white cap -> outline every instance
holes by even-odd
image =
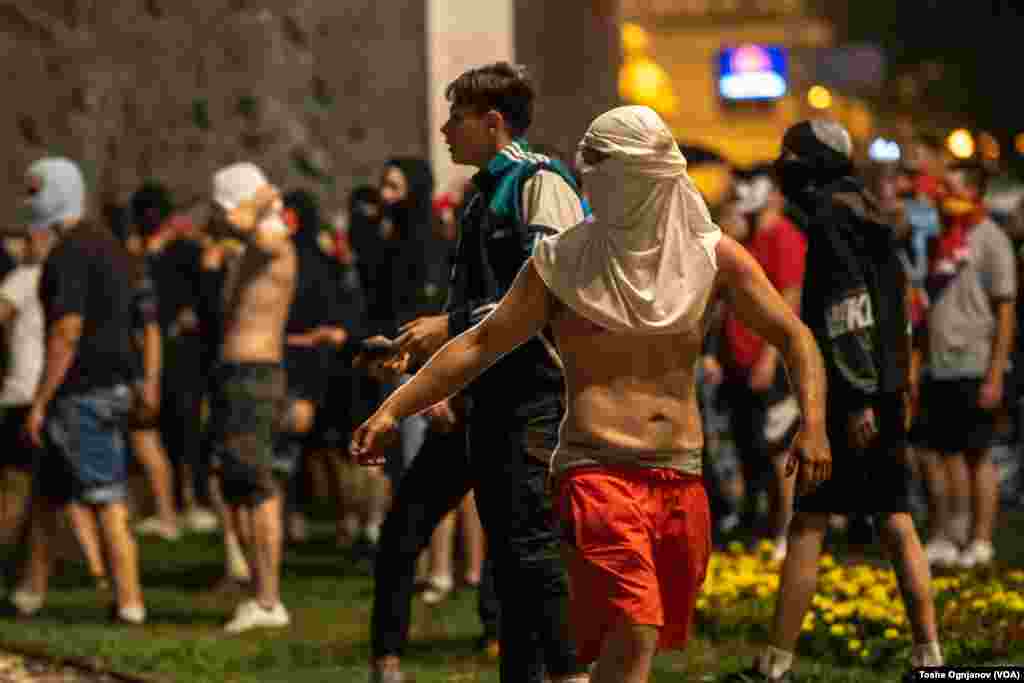
[[[247,162],[240,162],[224,168],[213,175],[213,200],[226,211],[230,211],[236,208],[241,203],[252,198],[260,188],[270,184],[266,176],[260,168],[254,164]]]

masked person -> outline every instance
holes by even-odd
[[[811,494],[797,497],[770,640],[750,670],[730,676],[731,681],[789,680],[798,637],[815,589],[819,558],[830,514],[862,513],[875,515],[883,544],[896,569],[914,640],[912,665],[939,666],[943,663],[937,636],[928,565],[909,510],[905,403],[909,388],[910,333],[907,314],[907,279],[896,247],[892,228],[882,220],[875,200],[853,174],[852,143],[846,130],[832,121],[804,121],[787,130],[774,171],[783,194],[805,215],[808,249],[801,311],[821,347],[828,374],[827,428],[834,459],[833,479]]]
[[[682,648],[688,639],[698,590],[704,579],[711,546],[708,503],[700,475],[702,432],[694,381],[707,303],[718,293],[729,297],[745,322],[784,352],[803,410],[804,428],[796,438],[802,489],[828,478],[829,452],[824,426],[824,367],[811,335],[773,287],[750,255],[715,226],[686,171],[686,162],[664,121],[649,107],[619,107],[595,119],[580,144],[583,179],[593,203],[594,219],[539,242],[495,312],[449,343],[357,431],[353,443],[354,454],[373,462],[399,419],[425,409],[474,380],[502,358],[552,332],[565,372],[567,409],[551,464],[572,584],[571,609],[573,635],[583,663],[597,662],[590,679],[597,683],[641,683],[648,680],[653,657],[659,648]]]

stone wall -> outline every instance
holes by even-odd
[[[354,183],[370,179],[387,153],[426,155],[426,82],[423,0],[6,0],[0,4],[0,44],[8,102],[0,111],[0,142],[6,157],[0,184],[1,215],[8,220],[28,162],[46,154],[63,154],[80,161],[97,196],[122,202],[144,178],[160,178],[174,189],[177,201],[185,204],[203,198],[213,169],[244,157],[263,165],[276,182],[287,188],[306,187],[319,191],[331,204],[342,201]]]
[[[48,154],[66,155],[81,162],[97,200],[123,202],[144,179],[157,178],[169,184],[181,206],[205,199],[210,174],[220,166],[243,158],[257,162],[284,188],[308,187],[321,194],[329,208],[340,208],[353,184],[374,179],[381,162],[391,154],[428,156],[428,97],[441,97],[440,86],[428,83],[425,0],[0,0],[0,51],[7,103],[0,109],[0,148],[6,150],[0,176],[0,221],[12,220],[25,168],[32,160]],[[530,64],[542,90],[533,138],[570,152],[592,116],[614,104],[618,54],[616,0],[516,0],[516,59]]]

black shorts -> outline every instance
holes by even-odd
[[[902,395],[879,401],[875,407],[880,435],[873,446],[861,451],[849,446],[847,424],[848,414],[829,406],[829,436],[832,458],[832,477],[808,495],[797,497],[794,509],[803,512],[846,514],[855,513],[868,514],[902,512],[909,512],[909,486],[913,475],[907,457],[907,443],[903,426],[904,415]]]
[[[949,380],[931,380],[921,386],[922,417],[915,426],[913,440],[915,444],[942,454],[954,455],[969,450],[985,450],[995,443],[997,432],[997,424],[1001,408],[993,411],[984,410],[977,404],[983,379],[953,379]]]
[[[36,450],[28,440],[24,429],[27,416],[31,409],[31,405],[11,405],[9,406],[0,406],[0,442],[3,455],[0,459],[0,466],[17,468],[27,471],[31,470]]]

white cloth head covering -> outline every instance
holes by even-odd
[[[213,200],[226,211],[232,211],[245,201],[250,199],[262,188],[271,183],[260,167],[248,162],[242,162],[225,167],[214,174],[212,184]],[[261,222],[261,226],[276,233],[287,234],[288,228],[281,215],[280,205],[277,210],[271,213]]]
[[[580,143],[580,149],[589,148],[609,156],[593,167],[584,165],[581,170],[595,218],[537,243],[533,257],[537,271],[556,297],[583,317],[613,332],[640,334],[676,334],[691,330],[701,322],[717,270],[715,248],[722,232],[712,221],[705,203],[686,172],[687,163],[665,122],[649,107],[631,106],[616,108],[596,118]]]

